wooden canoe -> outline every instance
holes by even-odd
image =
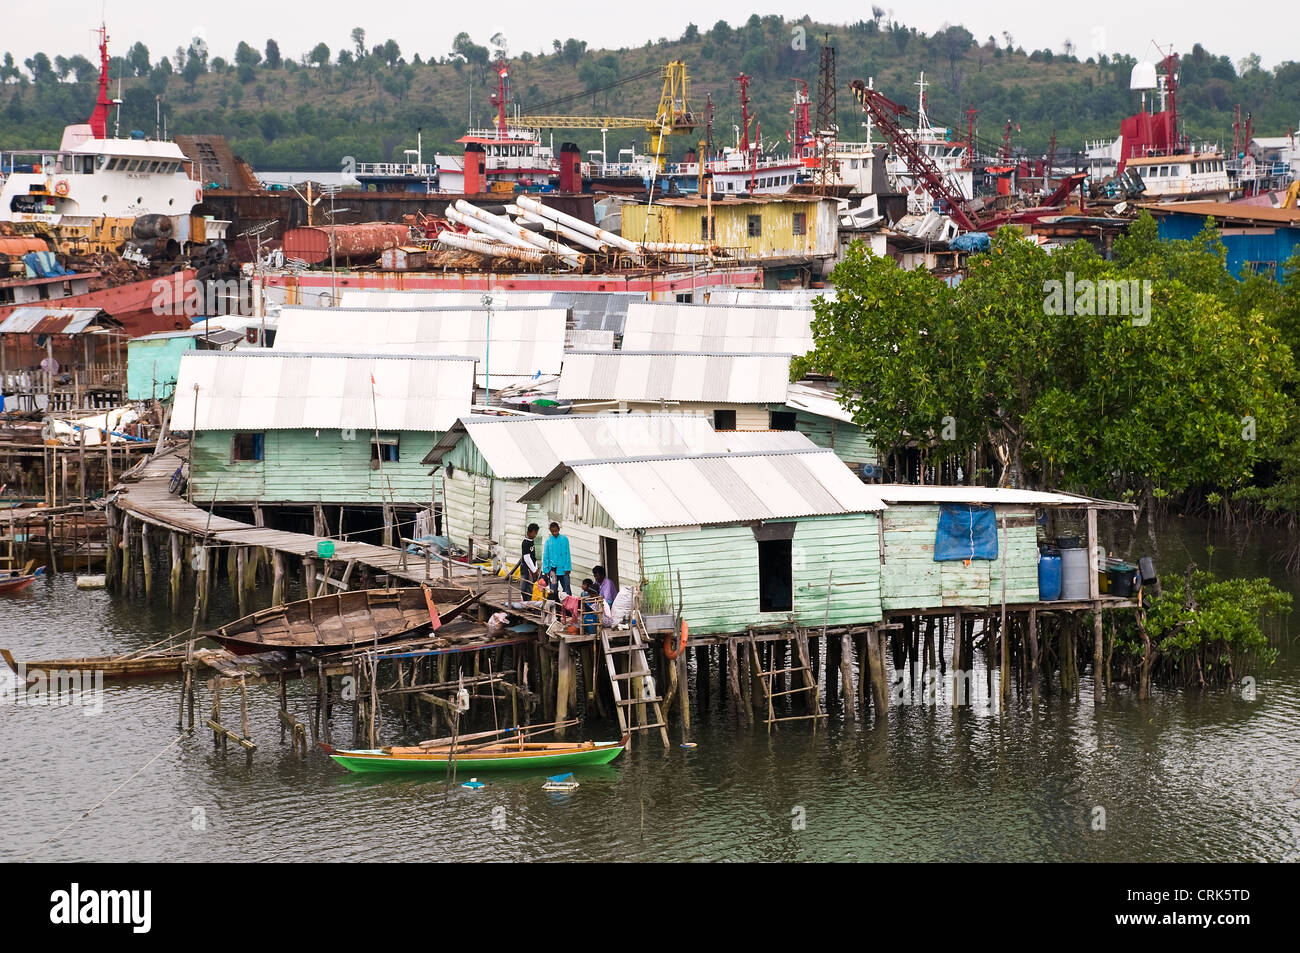
[[[455,764],[457,772],[539,769],[607,764],[619,756],[630,742],[627,734],[619,741],[566,743],[505,742],[457,750]],[[350,771],[362,773],[377,772],[447,771],[453,747],[448,745],[433,748],[419,747],[388,747],[377,749],[343,750],[328,749],[331,758]]]
[[[377,589],[335,593],[265,609],[239,619],[208,634],[236,654],[248,654],[275,649],[306,651],[345,648],[351,645],[389,641],[430,625],[430,610],[423,586],[392,589]],[[450,587],[429,587],[428,591],[442,623],[453,620],[478,598],[467,589]]]
[[[30,586],[41,573],[23,573],[10,571],[12,572],[0,573],[0,594],[5,594],[19,592]]]
[[[184,669],[185,653],[160,653],[152,655],[129,657],[73,657],[53,660],[25,661],[22,665],[25,673],[63,671],[98,671],[103,673],[105,678],[126,678],[178,674]],[[0,656],[15,673],[19,673],[19,667],[9,650],[0,648]]]

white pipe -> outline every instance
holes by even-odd
[[[535,234],[518,226],[509,219],[486,212],[461,199],[455,202],[455,210],[474,219],[502,230],[508,234],[514,235],[533,246],[547,253],[562,259],[572,267],[580,267],[582,259],[580,253],[570,247]]]
[[[456,233],[445,231],[438,234],[438,243],[457,249],[474,252],[492,257],[508,258],[542,265],[544,256],[540,251],[528,250],[474,238]]]
[[[669,254],[675,253],[706,254],[718,249],[714,246],[704,243],[645,242],[644,242],[640,246],[650,253]]]
[[[470,216],[463,214],[453,207],[448,206],[444,215],[452,222],[466,226],[475,232],[502,243],[526,250],[533,250],[534,246],[515,236],[508,230],[497,227],[491,223],[481,221]]]
[[[575,217],[548,207],[539,201],[525,194],[516,195],[516,206],[528,210],[581,232],[621,250],[634,255],[639,254],[639,249],[634,243],[618,235],[582,221]]]
[[[592,251],[603,254],[609,252],[610,246],[606,243],[577,231],[561,223],[547,219],[543,216],[529,210],[519,208],[515,206],[508,206],[506,211],[528,222],[540,225],[546,229],[554,231],[568,239]]]

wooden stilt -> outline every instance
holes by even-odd
[[[171,563],[169,569],[169,581],[170,603],[173,612],[179,611],[182,592],[183,557],[179,533],[172,531],[169,535]]]
[[[843,704],[846,719],[850,721],[854,720],[856,712],[852,673],[853,655],[852,635],[846,630],[840,636],[840,668]]]

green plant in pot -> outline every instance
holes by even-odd
[[[674,606],[670,582],[664,574],[657,574],[642,581],[640,588],[640,603],[641,613],[647,628],[653,631],[671,629],[674,621]]]

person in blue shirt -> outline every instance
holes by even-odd
[[[550,522],[549,527],[550,537],[545,541],[541,571],[545,574],[555,573],[559,585],[566,595],[571,595],[570,576],[572,569],[569,539],[561,534],[558,522]]]

